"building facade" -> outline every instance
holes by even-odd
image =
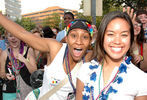
[[[21,0],[1,0],[2,12],[4,14],[9,17],[9,18],[13,20],[20,19],[21,17]]]
[[[34,13],[23,14],[22,16],[26,18],[31,18],[31,20],[37,24],[43,24],[43,22],[47,17],[52,16],[53,13],[58,13],[61,18],[63,17],[64,13],[65,12],[69,11],[73,13],[74,14],[78,11],[66,9],[56,6],[52,6],[54,7],[49,7],[41,11],[33,12]]]

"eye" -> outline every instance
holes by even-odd
[[[76,35],[75,34],[71,34],[72,39],[73,38],[76,38]]]
[[[107,33],[107,36],[113,36],[115,34],[111,33]]]
[[[84,39],[88,39],[90,37],[86,36],[83,36]]]
[[[126,33],[122,33],[121,37],[122,36],[123,37],[127,37],[129,35]]]

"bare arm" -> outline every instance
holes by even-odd
[[[135,99],[133,100],[147,100],[147,95],[145,96],[141,96],[135,97]]]
[[[84,83],[82,82],[78,79],[77,78],[76,91],[76,100],[82,100],[82,95],[83,97],[82,92],[84,89]]]
[[[147,43],[144,43],[143,46],[143,61],[141,61],[140,67],[143,71],[147,71]]]
[[[0,77],[2,78],[6,78],[5,65],[6,61],[7,53],[6,51],[2,51],[0,58]]]
[[[52,47],[54,47],[51,45],[57,46],[55,45],[59,43],[58,42],[52,39],[46,39],[38,37],[25,30],[24,28],[19,25],[8,19],[0,13],[0,25],[1,25],[9,32],[13,35],[26,43],[30,46],[33,47],[33,48],[43,52],[49,52]]]
[[[37,70],[37,67],[34,53],[32,48],[30,48],[28,54],[28,58],[31,65],[31,67],[28,67],[30,73],[31,73]]]
[[[35,72],[33,71],[37,70],[36,62],[35,59],[34,54],[32,48],[29,48],[28,54],[26,59],[22,54],[18,54],[17,59],[18,59],[25,64],[30,73]],[[26,47],[26,49],[27,49],[27,48]]]

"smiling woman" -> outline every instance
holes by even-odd
[[[147,76],[146,74],[131,63],[131,58],[129,55],[129,50],[131,45],[132,45],[134,37],[134,31],[132,22],[128,14],[124,12],[116,11],[106,14],[105,15],[99,27],[98,34],[96,41],[95,47],[93,51],[92,61],[83,64],[79,72],[77,83],[76,100],[146,100],[147,98]]]

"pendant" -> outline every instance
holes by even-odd
[[[76,93],[72,92],[68,94],[67,99],[68,100],[75,100],[75,94]]]
[[[7,91],[6,90],[7,85],[5,84],[3,84],[3,91]]]

